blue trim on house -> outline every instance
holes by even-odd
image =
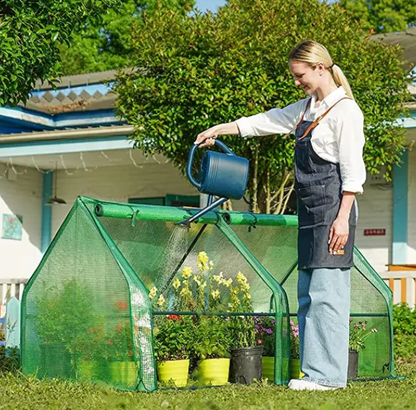
[[[109,109],[92,111],[76,112],[52,115],[37,112],[19,107],[13,108],[8,107],[4,108],[0,108],[0,123],[7,126],[9,124],[21,128],[21,132],[25,132],[36,131],[61,129],[68,128],[82,128],[98,126],[121,125],[125,123],[119,119],[113,109]]]
[[[393,224],[392,247],[392,264],[407,264],[408,230],[408,153],[406,150],[402,156],[402,164],[394,166],[393,183]]]
[[[133,149],[133,140],[127,138],[127,136],[118,136],[116,137],[95,138],[83,139],[66,139],[50,141],[34,141],[22,142],[11,144],[0,144],[0,158],[5,158],[23,156],[41,155],[56,154],[75,153],[91,151],[101,151],[123,149]]]
[[[41,252],[44,253],[48,247],[51,241],[52,221],[52,208],[50,205],[46,205],[46,201],[52,196],[53,186],[53,182],[54,172],[49,172],[44,174],[43,175],[43,179],[42,202],[42,209],[41,232]]]

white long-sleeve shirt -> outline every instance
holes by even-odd
[[[364,118],[360,108],[354,100],[349,99],[339,102],[321,121],[313,131],[311,141],[312,146],[316,154],[323,159],[333,163],[339,163],[342,183],[342,190],[361,194],[366,177],[366,172],[363,157],[363,149],[365,141],[364,132]],[[292,130],[303,113],[307,105],[308,97],[282,109],[276,108],[264,113],[238,119],[236,122],[242,137],[271,135],[276,134],[286,134]],[[303,119],[307,121],[313,121],[321,115],[342,98],[347,96],[342,86],[331,93],[315,108],[316,98],[313,94],[310,106]]]

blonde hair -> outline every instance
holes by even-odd
[[[321,62],[331,73],[336,84],[343,87],[350,98],[355,99],[348,81],[340,67],[333,63],[332,59],[327,49],[321,44],[311,40],[307,40],[297,45],[291,52],[289,56],[289,60],[301,62],[305,63],[314,68]]]

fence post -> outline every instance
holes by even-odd
[[[6,307],[5,325],[6,329],[6,348],[13,348],[15,347],[20,348],[20,301],[14,296],[7,302]]]

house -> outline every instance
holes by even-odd
[[[134,131],[131,126],[119,120],[114,112],[115,94],[110,90],[115,71],[62,77],[56,91],[47,84],[38,84],[24,106],[0,108],[0,246],[1,260],[0,265],[1,305],[8,294],[20,296],[25,283],[30,277],[78,195],[116,201],[181,206],[198,206],[200,202],[199,194],[178,169],[162,156],[145,157],[139,150],[133,149],[132,141],[127,138]],[[356,239],[358,247],[376,270],[389,284],[395,295],[395,302],[406,301],[411,305],[415,305],[416,271],[409,270],[416,265],[416,220],[412,216],[416,210],[416,151],[409,150],[404,153],[402,166],[395,167],[393,183],[387,183],[379,176],[369,176],[359,201],[360,216]],[[407,130],[407,143],[410,147],[416,139],[416,100],[410,118],[399,119]],[[403,38],[411,37],[411,53],[405,57],[416,64],[413,30],[410,34],[402,34]],[[234,203],[234,209],[246,209],[245,202]],[[410,88],[416,97],[416,82]],[[385,40],[394,42],[394,34]]]

